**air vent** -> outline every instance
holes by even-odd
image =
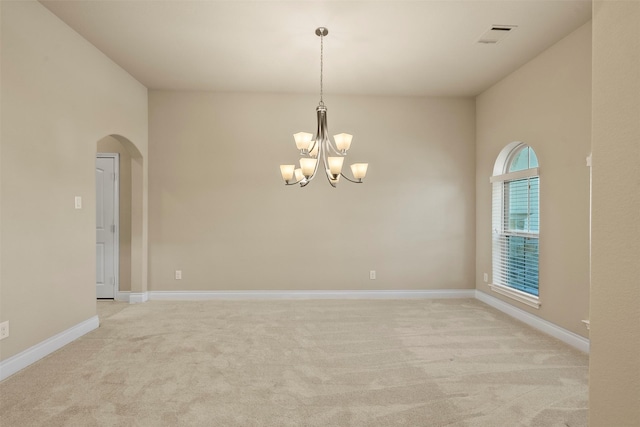
[[[514,25],[494,25],[482,35],[478,41],[478,43],[485,44],[496,44],[501,41],[505,38],[518,27]]]

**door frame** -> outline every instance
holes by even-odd
[[[114,201],[113,205],[114,209],[114,228],[115,226],[114,238],[114,300],[118,300],[119,288],[120,240],[119,239],[120,228],[119,223],[120,208],[119,204],[120,188],[119,174],[120,170],[120,158],[119,153],[97,153],[96,158],[110,158],[114,159]]]

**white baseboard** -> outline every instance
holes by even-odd
[[[589,339],[583,337],[552,323],[512,305],[476,289],[475,297],[479,300],[535,328],[562,341],[575,348],[589,354],[590,343]]]
[[[139,303],[143,303],[149,300],[149,292],[141,292],[137,293],[126,291],[120,291],[116,293],[115,300],[120,301],[127,302],[131,304]]]
[[[66,345],[80,337],[99,327],[99,320],[97,315],[96,315],[33,346],[7,359],[0,362],[0,381],[8,377],[41,359]]]
[[[129,302],[129,296],[130,292],[128,291],[117,291],[116,294],[115,299],[116,301]]]
[[[138,303],[143,303],[149,300],[149,293],[147,292],[143,292],[137,293],[131,292],[129,295],[129,303],[133,304]]]
[[[270,291],[149,291],[147,297],[151,300],[203,300],[226,299],[242,300],[255,299],[386,299],[437,298],[475,298],[475,290],[471,289],[462,290],[351,290],[347,291],[333,290],[298,291],[292,290]]]

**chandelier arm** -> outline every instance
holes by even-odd
[[[314,139],[312,146],[308,149],[308,153],[310,153],[315,149],[317,142],[317,138],[315,141]]]
[[[308,179],[307,177],[307,183],[314,179],[317,173],[319,164],[319,161],[317,160],[315,164],[314,170],[312,174]],[[315,158],[318,159],[319,157],[322,153],[321,154],[322,149],[322,145],[319,146],[318,156]]]
[[[331,179],[329,174],[330,174],[328,165],[326,153],[323,156],[323,160],[325,171],[325,175],[328,181],[333,188],[336,188],[336,184],[333,183]]]
[[[337,155],[342,156],[346,156],[346,155],[337,150],[337,148],[332,144],[330,140],[327,142],[329,142],[328,144],[331,149],[331,151]]]
[[[324,159],[325,169],[325,174],[328,180],[328,181],[333,188],[337,188],[337,186],[338,180],[337,182],[338,177],[337,176],[336,180],[332,180],[330,175],[331,175],[330,169],[328,163],[328,154],[330,153],[325,153]],[[327,140],[324,141],[330,146],[330,142]]]
[[[343,156],[346,155],[338,151],[337,146],[334,146],[329,136],[328,127],[327,120],[328,122],[327,113],[327,109],[322,104],[321,108],[317,108],[318,114],[318,135],[322,134],[322,139],[326,141],[328,147],[327,151],[332,151],[332,152],[337,155]],[[327,156],[329,153],[327,152]]]
[[[357,181],[358,180],[353,180],[349,178],[341,172],[340,175],[344,178],[350,182],[358,184],[360,183],[364,183],[361,180]]]

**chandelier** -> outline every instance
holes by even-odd
[[[343,159],[350,147],[353,135],[343,133],[334,136],[335,145],[329,140],[327,124],[327,109],[323,101],[323,39],[328,33],[327,28],[320,27],[315,30],[315,34],[320,37],[320,101],[316,109],[317,115],[317,130],[315,136],[310,133],[300,132],[293,135],[297,147],[300,151],[300,169],[293,165],[280,165],[281,174],[286,186],[298,184],[302,187],[306,186],[315,178],[319,168],[322,167],[331,186],[335,188],[341,176],[348,181],[355,183],[361,183],[367,172],[368,163],[356,163],[351,165],[353,180],[342,173]]]

